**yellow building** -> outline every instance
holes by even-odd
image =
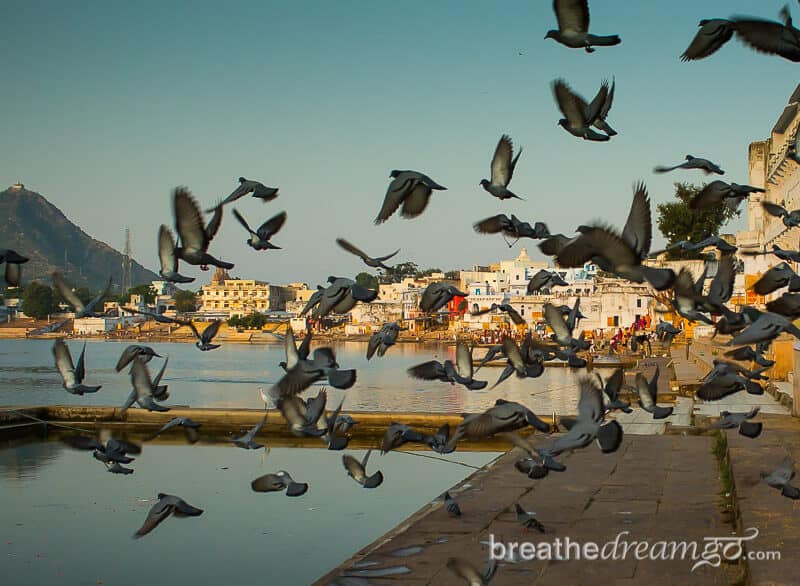
[[[201,312],[226,312],[229,316],[242,315],[248,315],[254,312],[284,311],[286,307],[286,302],[295,300],[296,290],[291,287],[272,285],[266,282],[249,279],[232,279],[225,271],[217,269],[209,285],[201,287]]]

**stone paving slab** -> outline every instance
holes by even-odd
[[[788,455],[800,464],[800,420],[791,417],[770,415],[763,415],[758,418],[765,426],[759,438],[751,439],[740,435],[734,430],[726,432],[728,450],[739,517],[740,535],[751,535],[750,527],[758,530],[758,535],[745,545],[749,552],[780,551],[781,560],[748,560],[750,583],[757,585],[800,585],[800,565],[797,560],[800,553],[800,502],[783,497],[780,492],[761,481],[760,472],[771,472]]]
[[[554,544],[556,539],[577,543],[596,542],[600,548],[620,535],[619,559],[625,542],[648,540],[650,548],[658,541],[698,541],[698,552],[702,552],[704,537],[730,535],[734,527],[724,507],[718,462],[712,451],[714,436],[661,436],[626,436],[618,452],[603,455],[595,444],[561,458],[568,470],[532,481],[512,468],[519,455],[511,451],[449,491],[460,503],[463,518],[449,518],[438,499],[425,506],[397,529],[355,554],[352,558],[317,581],[317,585],[330,584],[355,564],[379,562],[370,570],[401,565],[411,569],[410,573],[389,578],[368,578],[368,583],[457,585],[463,583],[445,567],[450,556],[463,557],[481,569],[489,557],[488,541],[493,534],[495,540]],[[654,560],[636,559],[633,545],[624,560],[538,560],[501,563],[492,585],[637,584],[725,585],[737,582],[745,574],[743,565],[703,566],[692,572],[693,559]],[[534,511],[547,532],[526,531],[516,522],[513,507],[518,502],[525,510]],[[412,545],[425,545],[423,552],[399,559],[390,554]]]

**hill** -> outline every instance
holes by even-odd
[[[123,255],[106,243],[94,239],[68,219],[59,209],[38,193],[27,190],[23,186],[15,185],[0,193],[0,248],[11,248],[31,259],[23,267],[23,284],[35,280],[52,285],[51,275],[54,270],[62,270],[67,281],[75,287],[86,287],[93,291],[102,289],[110,275],[113,281],[112,292],[119,293],[122,280],[122,267]],[[141,284],[160,279],[158,275],[132,260],[131,265],[131,285]]]

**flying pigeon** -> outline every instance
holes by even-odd
[[[315,319],[322,319],[331,313],[344,314],[350,311],[358,301],[369,303],[376,299],[379,291],[368,289],[358,284],[353,279],[331,276],[328,278],[329,286],[320,290],[318,296],[312,296],[300,315],[304,315],[308,311],[313,308],[312,315]]]
[[[419,306],[422,311],[428,313],[437,312],[449,303],[455,296],[467,297],[468,293],[462,292],[452,285],[442,282],[435,282],[428,285],[423,292],[420,301]]]
[[[372,334],[368,343],[366,357],[369,361],[375,353],[380,357],[384,356],[389,347],[395,344],[400,331],[406,330],[408,328],[401,328],[397,322],[388,322],[383,324],[380,330]]]
[[[702,59],[712,55],[732,38],[735,28],[735,24],[729,20],[721,19],[704,19],[699,22],[700,29],[686,50],[680,57],[683,62]]]
[[[776,245],[773,245],[772,250],[773,250],[773,254],[782,260],[787,261],[796,262],[800,262],[800,251],[786,250],[782,249]]]
[[[222,319],[217,319],[212,322],[203,330],[202,335],[192,321],[184,322],[192,331],[198,340],[195,344],[196,347],[202,351],[209,351],[220,347],[220,345],[211,343],[212,339],[216,336],[222,323]]]
[[[64,281],[63,277],[59,271],[54,271],[52,275],[53,280],[60,294],[74,309],[76,319],[87,317],[99,317],[103,315],[95,312],[94,308],[106,298],[110,290],[112,281],[110,277],[104,290],[86,304],[81,301],[70,286]]]
[[[387,190],[382,207],[374,223],[379,224],[384,222],[395,213],[400,206],[400,215],[406,219],[418,217],[427,207],[432,190],[446,190],[447,188],[437,183],[426,175],[412,170],[394,170],[389,174],[393,179]]]
[[[159,229],[158,242],[158,249],[160,265],[159,275],[167,281],[174,283],[187,283],[192,282],[196,279],[179,274],[178,269],[179,260],[176,251],[176,245],[174,237],[171,231],[166,225],[162,224]]]
[[[424,380],[439,380],[445,382],[457,383],[463,385],[469,390],[480,390],[486,387],[487,382],[473,379],[472,353],[464,342],[458,342],[456,350],[456,364],[447,359],[443,364],[433,360],[409,368],[408,373],[411,377]]]
[[[494,406],[479,414],[466,415],[454,434],[454,438],[484,439],[503,432],[512,431],[531,425],[541,433],[550,433],[550,426],[535,415],[531,410],[519,403],[497,398]]]
[[[366,453],[362,461],[360,462],[353,457],[347,454],[343,455],[342,460],[344,466],[349,476],[364,488],[375,488],[381,485],[384,479],[381,471],[377,471],[372,476],[367,476],[365,470],[366,466],[372,450],[370,448]]]
[[[236,189],[216,206],[206,211],[208,213],[215,212],[220,208],[226,204],[237,200],[243,197],[249,193],[255,198],[260,199],[265,203],[274,200],[278,195],[278,188],[274,188],[268,187],[257,181],[247,179],[239,176],[238,180],[240,184]]]
[[[612,46],[620,44],[622,39],[617,35],[610,35],[604,36],[589,34],[590,17],[589,13],[588,0],[554,0],[553,7],[558,23],[558,30],[549,30],[544,39],[551,38],[557,42],[570,48],[582,48],[588,53],[594,52],[593,46]]]
[[[709,372],[700,388],[696,392],[697,397],[705,401],[716,401],[741,390],[745,390],[750,394],[759,395],[763,394],[763,390],[759,384],[752,380],[747,376],[743,376],[732,364],[724,362],[717,362],[711,372]]]
[[[189,504],[184,500],[176,496],[162,493],[157,494],[158,502],[151,508],[145,521],[141,528],[135,533],[134,537],[139,538],[149,533],[157,526],[173,513],[177,517],[193,516],[192,517],[200,516],[204,511]]]
[[[768,269],[751,288],[758,295],[767,295],[781,288],[788,286],[790,292],[800,291],[800,278],[785,261]]]
[[[712,427],[719,429],[731,429],[738,428],[739,433],[745,437],[754,438],[758,437],[762,430],[763,425],[759,422],[751,422],[747,420],[754,418],[759,412],[760,408],[757,406],[745,413],[732,413],[725,411],[720,411],[720,418]]]
[[[527,321],[508,303],[499,304],[493,303],[489,308],[471,312],[471,315],[476,316],[496,311],[500,311],[506,313],[515,325],[524,325]]]
[[[782,462],[779,467],[771,473],[762,472],[761,477],[768,485],[774,488],[780,489],[783,496],[795,500],[800,499],[800,489],[790,484],[795,475],[794,465],[791,457],[786,457]]]
[[[510,191],[508,187],[513,175],[518,160],[522,152],[522,147],[518,152],[514,158],[513,153],[513,144],[509,136],[504,134],[501,137],[497,145],[491,164],[491,180],[483,179],[480,183],[484,190],[493,196],[501,200],[513,198],[519,199],[523,199]]]
[[[141,357],[137,356],[133,358],[133,364],[130,373],[133,389],[121,410],[120,414],[123,415],[130,406],[135,402],[141,407],[150,411],[164,412],[169,411],[169,408],[158,404],[156,401],[165,399],[169,396],[166,392],[166,386],[161,387],[160,382],[166,367],[168,361],[166,359],[160,371],[154,379],[151,379],[149,371],[144,361]]]
[[[597,375],[603,389],[603,405],[607,412],[617,409],[629,414],[633,411],[629,402],[619,398],[619,392],[622,388],[624,377],[624,373],[622,368],[617,368],[610,378],[603,384],[599,374]]]
[[[361,258],[366,265],[373,268],[378,268],[386,270],[390,268],[383,263],[385,261],[393,257],[400,252],[400,248],[391,254],[379,257],[371,257],[361,250],[344,239],[342,238],[337,238],[336,243],[345,250]]]
[[[259,251],[271,249],[282,249],[269,241],[281,228],[284,224],[287,218],[287,213],[284,211],[279,213],[267,220],[259,227],[257,231],[252,230],[243,216],[234,207],[233,212],[234,216],[250,235],[250,238],[245,242],[253,249]]]
[[[767,303],[766,306],[767,311],[783,315],[792,319],[793,320],[800,317],[800,294],[792,293],[784,293],[782,296]]]
[[[182,427],[189,443],[195,443],[199,440],[197,430],[202,425],[187,417],[175,417],[163,426],[154,434],[149,438],[150,440],[154,439],[164,432],[176,427]]]
[[[68,347],[62,338],[58,338],[55,342],[53,348],[53,352],[55,359],[55,365],[61,375],[63,388],[72,394],[80,395],[97,392],[102,386],[89,386],[82,384],[85,377],[85,352],[86,346],[85,342],[78,360],[77,365],[73,365],[72,358]]]
[[[259,423],[242,436],[230,439],[238,447],[250,450],[258,449],[265,446],[254,441],[255,438],[260,432],[267,420],[266,414]]]
[[[299,483],[295,482],[288,472],[282,470],[276,473],[267,474],[257,478],[251,482],[251,489],[255,492],[272,492],[285,491],[286,496],[293,497],[301,496],[307,492],[309,485],[306,483]]]
[[[685,162],[671,167],[658,166],[654,168],[654,173],[664,173],[679,169],[684,169],[688,170],[697,169],[703,170],[707,174],[716,173],[714,174],[724,175],[724,171],[715,164],[708,160],[707,159],[695,157],[691,155],[686,155]]]
[[[639,405],[646,411],[652,414],[654,419],[663,419],[670,416],[673,413],[674,407],[661,407],[657,405],[658,383],[660,369],[657,365],[652,378],[648,381],[641,372],[637,373],[635,381],[635,385],[639,398]]]
[[[154,357],[162,357],[149,346],[137,345],[129,345],[124,350],[119,359],[115,369],[118,372],[125,368],[135,357],[139,356],[143,362],[147,363]]]
[[[553,93],[558,106],[563,116],[558,122],[567,132],[579,138],[592,141],[609,141],[611,136],[596,132],[590,128],[600,115],[601,109],[605,103],[607,96],[607,86],[602,86],[599,94],[588,107],[584,99],[572,90],[563,79],[556,79],[552,84]]]
[[[761,351],[753,350],[749,345],[726,352],[724,355],[739,361],[750,361],[754,362],[760,366],[769,367],[774,365],[775,361],[766,359]]]
[[[192,265],[199,265],[202,270],[207,270],[209,264],[229,271],[235,266],[231,263],[221,261],[208,254],[208,247],[220,227],[223,207],[217,207],[212,218],[206,226],[198,204],[188,189],[180,187],[175,189],[173,200],[174,215],[181,246],[176,248],[174,252],[177,257]]]
[[[506,242],[510,248],[514,243],[521,238],[542,239],[550,237],[550,232],[546,225],[542,222],[536,222],[532,228],[529,222],[522,222],[513,214],[509,217],[504,214],[499,214],[477,222],[473,226],[474,230],[479,233],[486,234],[492,234],[501,233],[505,239],[510,238],[515,240],[509,243],[507,239]]]
[[[344,390],[350,388],[356,381],[356,371],[352,369],[348,370],[340,369],[335,357],[334,351],[329,347],[316,348],[310,358],[301,358],[289,354],[287,341],[287,356],[286,373],[269,391],[270,396],[276,400],[301,393],[313,383],[327,378],[330,385],[335,388]]]
[[[734,337],[730,343],[735,346],[750,344],[774,339],[782,332],[788,332],[800,340],[800,331],[787,317],[774,313],[768,312],[764,312],[746,329]]]
[[[702,210],[712,209],[722,204],[727,200],[735,200],[738,202],[742,198],[747,197],[754,192],[764,193],[765,189],[753,187],[748,185],[729,184],[720,180],[715,180],[704,186],[689,203],[689,207],[693,209]]]
[[[549,271],[545,269],[541,269],[531,278],[527,286],[527,294],[530,295],[536,292],[544,290],[548,290],[556,286],[568,286],[568,283],[555,271]]]
[[[762,205],[765,211],[772,216],[779,217],[787,228],[791,228],[800,226],[800,209],[789,211],[782,206],[774,203],[762,201]]]
[[[433,435],[424,435],[424,442],[433,451],[440,454],[448,454],[455,450],[455,444],[450,443],[450,427],[448,423],[444,423]]]
[[[412,429],[409,425],[397,422],[392,422],[385,432],[380,445],[381,453],[384,454],[409,442],[416,443],[424,443],[426,439],[424,435]]]

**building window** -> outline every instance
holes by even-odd
[[[641,308],[642,306],[642,301],[640,297],[638,300],[637,298],[637,308]]]

